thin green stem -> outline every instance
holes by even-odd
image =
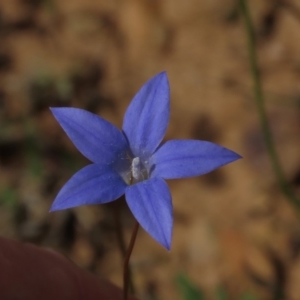
[[[246,34],[247,32],[248,44],[249,58],[253,83],[253,92],[254,90],[256,104],[260,120],[262,132],[263,134],[267,150],[275,174],[279,185],[283,193],[291,204],[300,210],[300,201],[299,201],[290,187],[285,177],[281,166],[279,160],[274,144],[272,133],[269,125],[265,108],[265,102],[262,87],[256,51],[255,46],[255,37],[253,25],[249,10],[247,4],[247,0],[239,0],[240,7],[245,24]]]
[[[129,277],[129,263],[131,255],[135,242],[139,227],[139,223],[136,221],[132,234],[130,242],[124,262],[123,284],[123,300],[127,300],[128,298]]]

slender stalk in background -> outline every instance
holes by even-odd
[[[300,211],[300,202],[295,195],[288,183],[285,177],[281,166],[279,160],[274,144],[272,133],[269,125],[265,108],[265,104],[264,95],[262,89],[262,85],[260,76],[257,57],[255,46],[255,38],[253,25],[249,10],[247,4],[247,0],[239,0],[240,9],[244,20],[248,41],[249,60],[250,64],[252,77],[253,81],[253,90],[255,95],[255,99],[260,121],[261,125],[262,132],[266,146],[268,154],[270,158],[274,172],[276,176],[279,185],[283,193],[286,197],[289,202]]]

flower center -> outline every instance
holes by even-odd
[[[145,180],[149,179],[150,175],[150,166],[149,159],[145,158],[137,157],[132,158],[132,156],[128,153],[126,153],[126,156],[122,156],[118,161],[119,163],[114,166],[114,167],[117,172],[123,179],[127,185],[131,185]]]
[[[131,183],[136,183],[145,180],[149,178],[148,170],[145,165],[146,163],[147,165],[147,161],[146,161],[143,163],[139,157],[134,157],[131,163]]]

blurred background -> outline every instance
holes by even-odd
[[[81,267],[122,285],[122,262],[118,248],[113,217],[114,206],[108,205],[83,207],[49,214],[49,208],[60,188],[73,174],[88,162],[74,147],[49,111],[50,106],[72,106],[87,109],[121,127],[123,115],[133,96],[145,82],[160,71],[167,70],[171,88],[171,118],[166,139],[185,138],[208,140],[231,149],[242,155],[243,159],[202,177],[169,181],[174,207],[174,231],[172,249],[169,253],[144,232],[140,230],[131,261],[138,294],[142,300],[202,299],[199,293],[184,299],[187,286],[202,292],[206,299],[300,299],[300,228],[299,215],[286,200],[278,188],[265,148],[253,96],[244,24],[236,0],[122,0],[9,0],[0,0],[0,235],[53,248],[63,253]],[[288,181],[299,196],[300,184],[300,6],[299,0],[250,0],[249,4],[255,26],[256,40],[268,114],[276,145]],[[124,202],[120,201],[121,221],[128,242],[134,221]]]

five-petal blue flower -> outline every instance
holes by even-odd
[[[122,131],[107,121],[96,115],[81,109],[73,108],[50,108],[53,114],[71,140],[83,155],[93,162],[76,173],[63,187],[57,196],[50,211],[60,210],[87,204],[98,204],[114,201],[124,194],[128,205],[136,219],[151,236],[166,248],[170,249],[172,236],[173,218],[173,211],[171,197],[168,187],[164,179],[172,179],[202,175],[240,158],[240,156],[234,152],[210,142],[194,140],[173,140],[161,144],[167,128],[170,112],[169,85],[166,73],[162,72],[147,82],[134,97],[125,114]]]

